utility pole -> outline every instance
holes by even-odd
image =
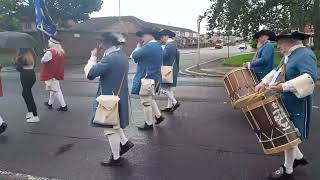
[[[200,68],[200,57],[201,59],[200,54],[200,25],[203,18],[205,18],[205,16],[199,15],[199,16],[197,20],[198,34],[198,56],[196,64],[197,66],[198,71]]]
[[[119,0],[119,19],[121,16],[121,0]]]

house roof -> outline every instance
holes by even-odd
[[[76,25],[70,28],[70,30],[79,31],[100,31],[104,29],[106,29],[106,27],[111,26],[117,22],[119,22],[119,17],[117,16],[112,16],[108,17],[104,17],[92,18]],[[134,22],[141,28],[144,27],[149,28],[164,29],[168,29],[174,31],[196,33],[196,32],[190,29],[171,26],[154,23],[147,22],[133,16],[121,16],[121,21]]]

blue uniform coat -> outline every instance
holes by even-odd
[[[127,127],[129,124],[129,115],[128,92],[128,74],[129,64],[127,56],[123,52],[119,51],[115,51],[103,57],[101,61],[97,64],[91,68],[87,77],[90,80],[100,77],[99,85],[97,93],[97,98],[101,93],[101,87],[102,89],[102,95],[116,95],[123,77],[125,77],[120,95],[119,109],[120,123],[120,127],[123,128]],[[94,116],[98,105],[98,103],[95,99],[94,104],[93,114],[90,122],[93,127],[113,128],[113,126],[109,126],[101,125],[93,123]]]
[[[271,42],[267,42],[261,47],[259,49],[257,53],[256,59],[255,59],[250,63],[251,67],[255,73],[259,82],[263,79],[263,77],[267,75],[274,67],[274,46]]]
[[[133,51],[132,57],[134,60],[138,65],[136,74],[133,80],[132,94],[139,95],[140,90],[141,86],[141,79],[145,77],[149,79],[153,79],[158,87],[159,85],[160,87],[161,79],[161,67],[163,59],[163,50],[159,42],[150,42],[145,44],[142,48],[134,52]]]
[[[173,64],[173,83],[163,83],[162,82],[161,87],[165,88],[174,87],[178,86],[177,85],[177,81],[179,70],[179,53],[177,48],[177,44],[175,42],[171,42],[166,45],[165,46],[164,50],[163,65],[168,66],[172,66]]]
[[[281,99],[282,99],[289,114],[291,119],[293,122],[296,128],[298,128],[303,138],[307,139],[309,136],[309,127],[311,119],[312,103],[312,95],[308,96],[304,98],[297,98],[294,93],[290,92],[285,92],[281,94]],[[309,74],[316,83],[317,77],[317,70],[316,57],[312,50],[304,47],[303,48],[299,48],[294,51],[289,57],[288,62],[286,66],[286,81],[293,79],[305,73]],[[278,83],[281,79],[281,75],[280,74],[277,79]]]

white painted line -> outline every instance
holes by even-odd
[[[1,171],[0,169],[0,177],[1,175],[4,176],[8,176],[8,178],[16,178],[20,180],[62,180],[60,179],[46,178],[42,177],[38,177],[30,175],[18,173],[9,172],[5,171]]]
[[[318,106],[313,106],[314,109],[320,109],[320,107]]]

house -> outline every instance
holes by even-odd
[[[185,45],[196,43],[197,39],[197,32],[186,28],[182,28],[173,26],[159,24],[155,23],[147,22],[133,16],[121,16],[120,18],[117,16],[110,17],[104,17],[92,18],[86,21],[73,26],[70,30],[86,32],[115,32],[127,34],[133,34],[143,28],[152,28],[160,30],[163,29],[168,29],[176,33],[176,40],[179,46],[182,47],[187,46]]]
[[[314,28],[312,24],[310,23],[306,23],[304,29],[304,33],[311,35],[314,35]],[[311,47],[314,46],[314,39],[315,38],[312,37],[308,38],[308,39],[304,41],[306,46],[307,46]]]
[[[127,42],[124,48],[124,50],[128,56],[134,49],[139,39],[135,34],[135,33],[143,28],[168,29],[175,32],[177,35],[176,40],[180,48],[181,47],[186,47],[190,44],[197,44],[197,33],[194,31],[189,29],[147,22],[133,16],[125,16],[117,17],[113,16],[111,17],[104,17],[92,18],[83,22],[77,24],[73,24],[70,28],[66,29],[59,28],[59,34],[63,39],[63,47],[65,48],[67,56],[75,58],[87,57],[90,52],[96,45],[96,38],[100,35],[105,32],[113,32],[122,33],[126,36]],[[23,29],[24,31],[32,34],[39,39],[41,36],[36,32],[35,28],[34,23],[24,24]]]

